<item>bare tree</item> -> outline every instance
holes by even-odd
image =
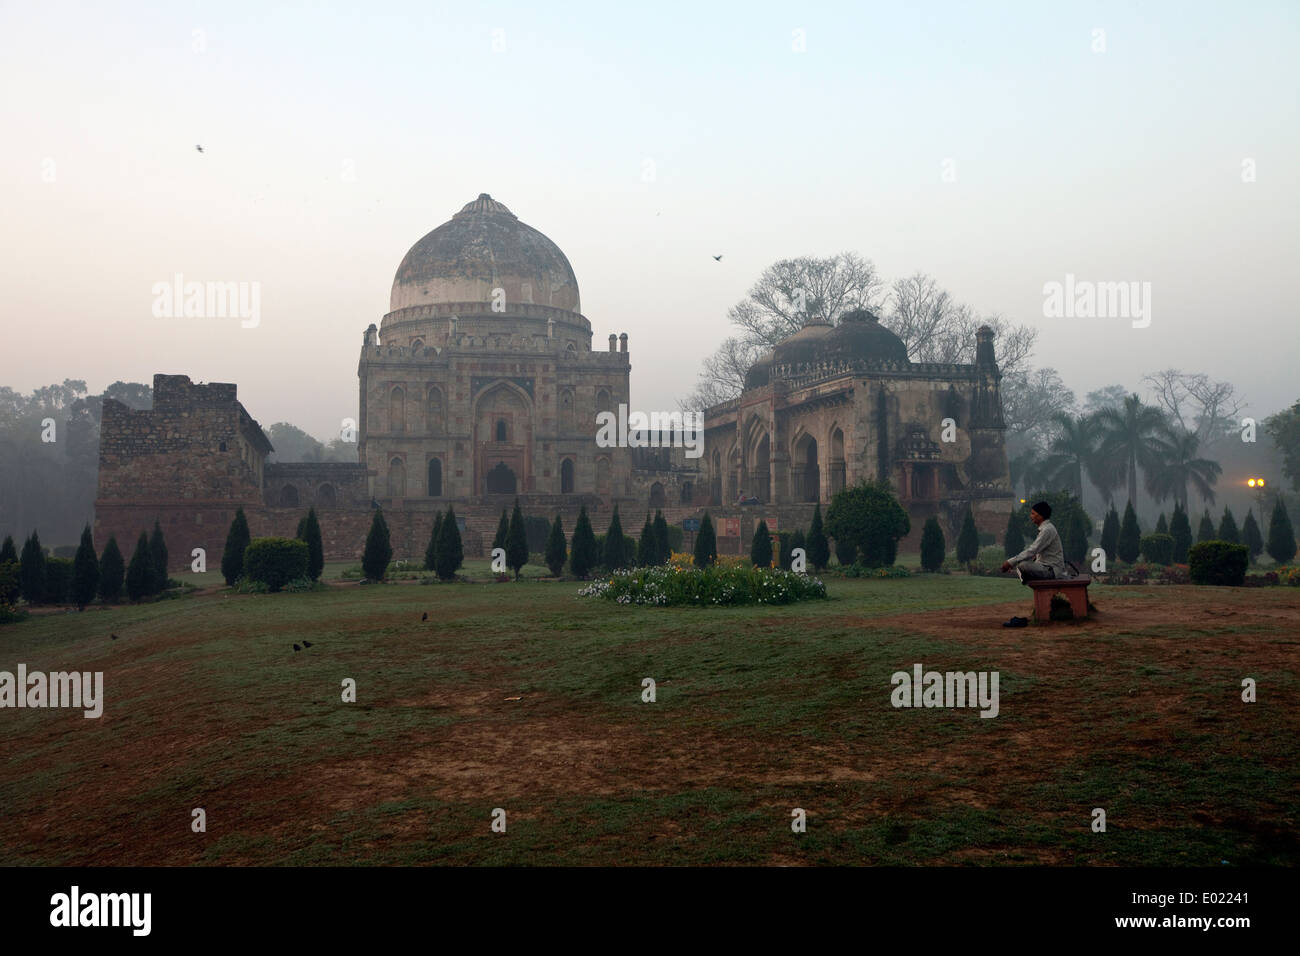
[[[740,330],[740,335],[728,339],[706,360],[696,387],[681,404],[683,409],[705,408],[736,397],[743,391],[746,372],[760,356],[813,320],[835,324],[847,312],[863,308],[881,314],[887,304],[891,309],[880,321],[902,338],[911,359],[918,362],[973,363],[978,329],[986,324],[995,332],[995,353],[1003,374],[1004,397],[1030,382],[1025,364],[1035,344],[1037,330],[1009,322],[998,315],[982,316],[969,307],[955,302],[932,278],[920,272],[894,283],[888,299],[881,296],[882,283],[872,263],[853,253],[847,252],[828,258],[802,257],[778,261],[765,270],[746,298],[729,310],[729,318]],[[1072,392],[1065,407],[1052,406],[1039,416],[1044,420],[1074,404]],[[1027,396],[1019,403],[1028,408],[1036,399]]]
[[[1008,430],[1008,439],[1017,438],[1021,447],[1033,446],[1044,452],[1053,436],[1056,416],[1072,412],[1076,403],[1073,391],[1066,387],[1058,372],[1051,367],[1032,370],[1022,368],[1003,378],[1002,389],[1004,420]]]
[[[973,363],[976,344],[976,333],[981,326],[988,325],[995,334],[995,353],[1001,370],[1007,377],[1018,371],[1032,352],[1037,336],[1037,329],[1011,323],[997,315],[981,316],[973,309],[956,301],[931,277],[919,272],[894,282],[889,299],[890,310],[881,322],[900,337],[907,347],[909,356],[914,362]]]
[[[1083,413],[1089,415],[1108,407],[1121,408],[1130,391],[1126,386],[1115,384],[1088,392],[1085,398],[1082,409]]]
[[[729,319],[743,330],[741,338],[745,343],[771,348],[801,328],[809,320],[820,320],[834,324],[843,313],[857,309],[874,308],[879,300],[882,282],[872,263],[850,251],[828,258],[802,257],[778,261],[766,269],[749,292],[748,297],[729,310]]]
[[[739,396],[743,390],[746,373],[767,348],[759,344],[748,344],[738,337],[730,337],[723,342],[714,353],[704,360],[703,367],[695,388],[687,398],[679,403],[683,411],[695,411],[704,409]]]
[[[1150,388],[1155,402],[1167,415],[1177,431],[1194,435],[1202,445],[1211,445],[1235,428],[1237,417],[1246,404],[1237,396],[1232,383],[1211,380],[1205,373],[1185,373],[1177,369],[1171,368],[1144,376],[1143,380]]]

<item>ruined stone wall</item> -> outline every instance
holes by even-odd
[[[260,429],[238,402],[234,384],[194,384],[184,375],[155,375],[153,409],[136,411],[110,398],[103,403],[95,529],[96,546],[101,549],[113,535],[128,562],[141,531],[150,531],[157,519],[169,544],[169,559],[173,570],[188,566],[192,547],[219,550],[236,507],[259,508],[265,454],[270,447]]]
[[[366,467],[358,463],[326,462],[285,462],[265,465],[263,502],[267,508],[292,507],[326,509],[368,509],[370,505]]]

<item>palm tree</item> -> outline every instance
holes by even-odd
[[[1029,448],[1009,462],[1010,481],[1013,489],[1021,482],[1027,496],[1038,490],[1045,490],[1048,478],[1048,473],[1044,466],[1044,459],[1040,458],[1037,449]]]
[[[1082,501],[1083,481],[1085,475],[1106,501],[1121,479],[1117,469],[1100,454],[1101,431],[1095,415],[1070,416],[1066,413],[1059,413],[1053,419],[1058,431],[1049,445],[1049,456],[1042,462],[1047,481],[1055,486],[1068,488]]]
[[[1136,393],[1125,398],[1122,408],[1108,407],[1096,412],[1101,435],[1100,456],[1126,478],[1129,501],[1137,502],[1138,468],[1149,475],[1161,468],[1164,448],[1162,441],[1168,433],[1167,421],[1161,410],[1153,406],[1145,405]]]
[[[1161,465],[1147,474],[1147,490],[1160,501],[1172,496],[1186,512],[1188,500],[1188,485],[1192,486],[1207,505],[1215,502],[1214,485],[1223,469],[1216,461],[1197,457],[1199,438],[1193,433],[1174,430],[1161,440]]]

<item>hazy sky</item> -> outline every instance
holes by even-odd
[[[1077,393],[1173,365],[1233,380],[1261,415],[1300,398],[1295,302],[1300,202],[1300,3],[679,4],[269,4],[223,3],[113,4],[11,3],[0,5],[0,312],[6,324],[0,383],[24,390],[71,376],[99,390],[116,379],[147,381],[158,371],[238,384],[241,401],[265,425],[285,419],[327,438],[357,409],[356,367],[363,329],[386,313],[393,274],[408,247],[484,191],[553,239],[571,259],[598,349],[611,331],[629,333],[634,404],[669,409],[694,383],[701,361],[730,330],[725,313],[775,259],[852,250],[872,260],[887,281],[921,269],[975,308],[1041,329],[1033,364],[1056,366]],[[231,319],[154,318],[151,287],[181,272],[187,279],[260,282],[262,323],[252,330]],[[1138,329],[1127,319],[1044,318],[1043,284],[1070,274],[1085,280],[1151,282],[1151,325]]]

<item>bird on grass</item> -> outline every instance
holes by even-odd
[[[114,634],[110,634],[111,641],[112,640],[116,640],[118,639],[118,635]]]
[[[296,652],[300,651],[302,648],[296,643],[294,644],[293,645],[293,650]]]
[[[426,621],[428,620],[428,616],[427,612],[423,612],[421,620]]]
[[[306,640],[303,640],[302,645],[303,643],[303,647],[308,648],[312,647],[312,643]]]

